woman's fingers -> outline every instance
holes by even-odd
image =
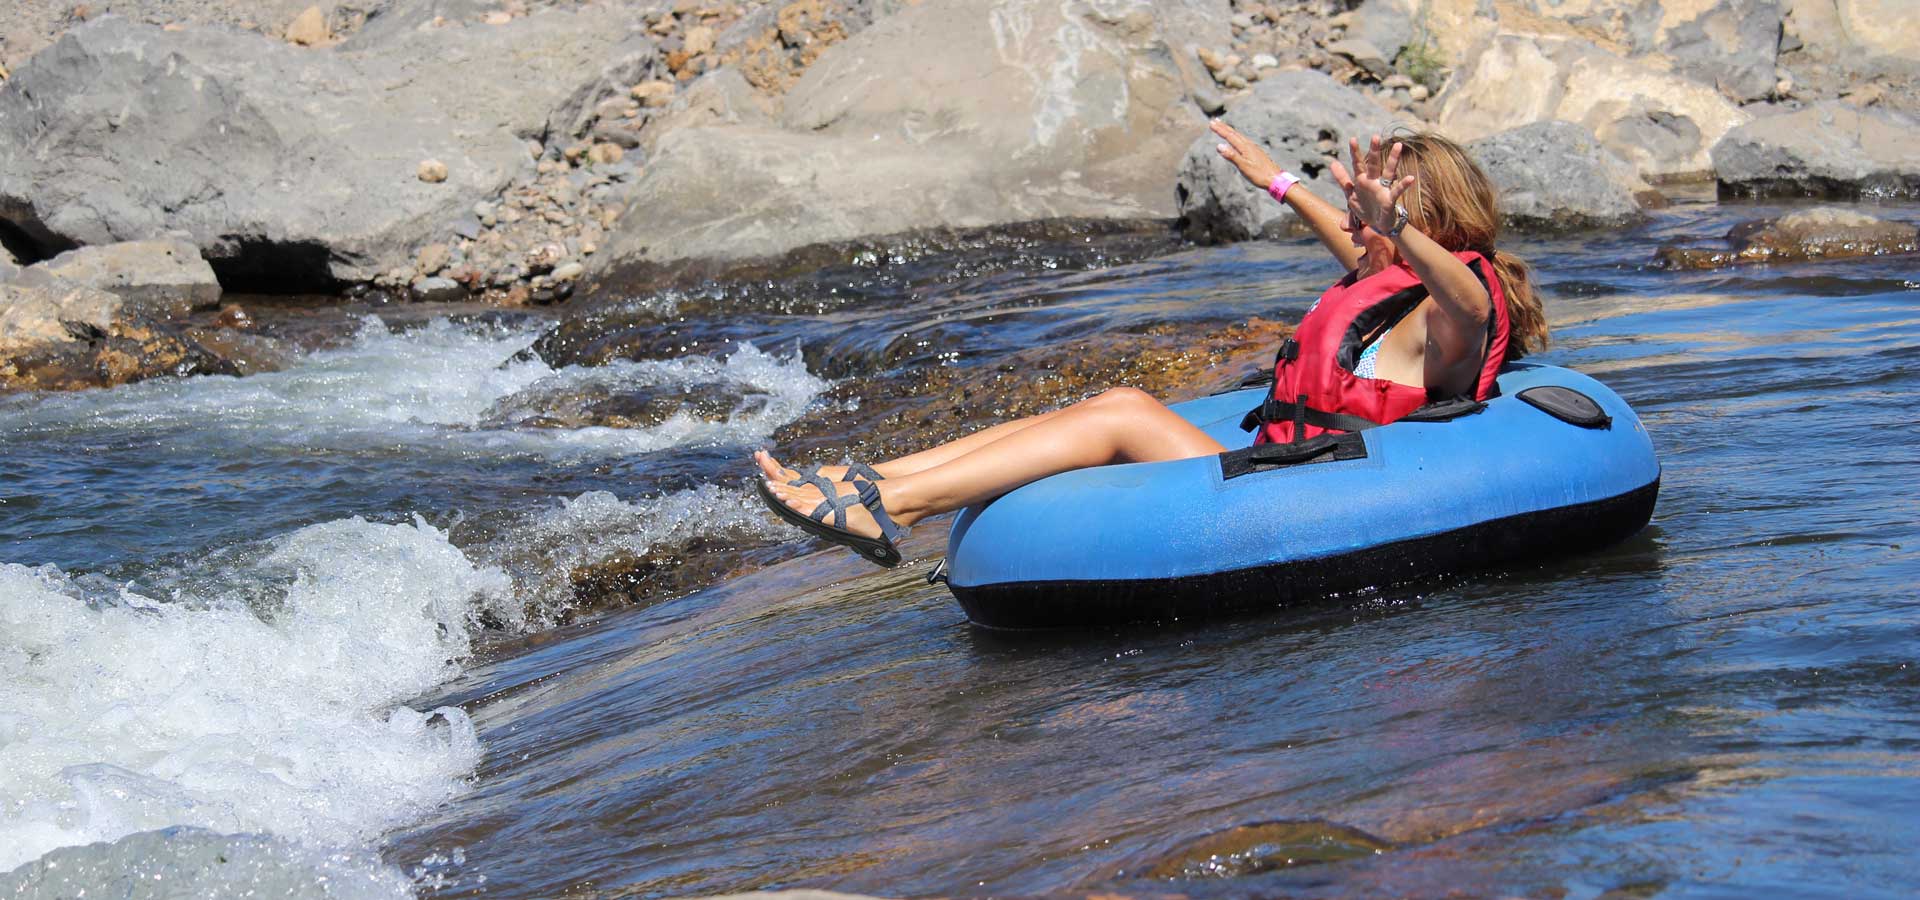
[[[1349,137],[1349,149],[1352,162],[1352,172],[1355,180],[1366,176],[1367,170],[1364,159],[1361,153],[1358,137]]]
[[[1386,181],[1391,182],[1396,180],[1399,165],[1404,148],[1403,143],[1395,142],[1392,146],[1391,150],[1386,159],[1380,178]]]
[[[1410,175],[1400,178],[1395,184],[1390,195],[1390,202],[1397,204],[1404,193],[1417,181],[1415,176]]]
[[[1354,185],[1353,178],[1337,158],[1331,158],[1330,163],[1330,171],[1336,183],[1344,192],[1351,193]]]

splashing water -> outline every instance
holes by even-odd
[[[470,648],[469,613],[477,601],[498,602],[511,586],[502,571],[476,566],[427,524],[384,525],[353,519],[311,526],[286,536],[248,573],[254,593],[274,601],[248,603],[229,592],[159,599],[45,566],[0,565],[0,849],[0,870],[12,868],[57,847],[106,840],[165,826],[186,825],[227,833],[269,832],[318,846],[354,846],[458,793],[481,753],[469,718],[455,707],[419,712],[400,704],[451,675]]]

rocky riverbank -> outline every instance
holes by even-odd
[[[175,240],[212,276],[211,291],[346,292],[372,302],[469,300],[514,307],[667,282],[795,272],[857,255],[1039,221],[1165,227],[1202,242],[1286,235],[1296,224],[1217,159],[1203,121],[1219,114],[1262,141],[1313,190],[1336,197],[1325,163],[1348,133],[1428,126],[1471,142],[1498,184],[1513,228],[1558,231],[1620,226],[1660,203],[1669,184],[1714,184],[1723,196],[1909,197],[1920,190],[1919,37],[1881,0],[1779,0],[1666,3],[1431,0],[1140,0],[1095,6],[944,0],[471,0],[241,3],[224,0],[18,4],[0,17],[0,280],[14,281],[0,338],[12,387],[86,387],[170,373],[247,370],[208,340],[171,337],[189,310],[156,308],[107,284],[116,307],[59,279],[15,277],[69,250]],[[116,330],[161,336],[104,356],[93,345]]]

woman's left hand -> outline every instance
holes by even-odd
[[[1392,229],[1398,218],[1396,208],[1402,195],[1416,180],[1414,176],[1397,176],[1404,145],[1396,141],[1383,159],[1381,138],[1375,134],[1370,140],[1370,152],[1362,156],[1358,138],[1349,138],[1349,147],[1354,166],[1351,176],[1336,158],[1332,161],[1331,171],[1336,182],[1346,194],[1349,208],[1358,215],[1361,222],[1384,234]]]

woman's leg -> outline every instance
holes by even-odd
[[[909,525],[923,518],[996,497],[1029,482],[1064,471],[1112,463],[1157,461],[1215,454],[1226,448],[1149,396],[1132,388],[1120,388],[1060,411],[932,468],[887,479],[880,484],[883,507],[898,524]],[[823,498],[812,486],[791,486],[775,480],[769,487],[789,507],[809,515]],[[856,533],[876,537],[881,531],[865,509],[855,506],[848,509],[847,527]],[[842,487],[841,494],[855,493],[850,485]]]
[[[937,466],[1074,407],[1043,413],[999,424],[929,449],[875,464],[873,468],[888,480]],[[797,478],[799,473],[783,465],[766,451],[756,451],[753,458],[769,479],[784,482]],[[820,473],[830,480],[844,480],[847,466],[820,466]]]

